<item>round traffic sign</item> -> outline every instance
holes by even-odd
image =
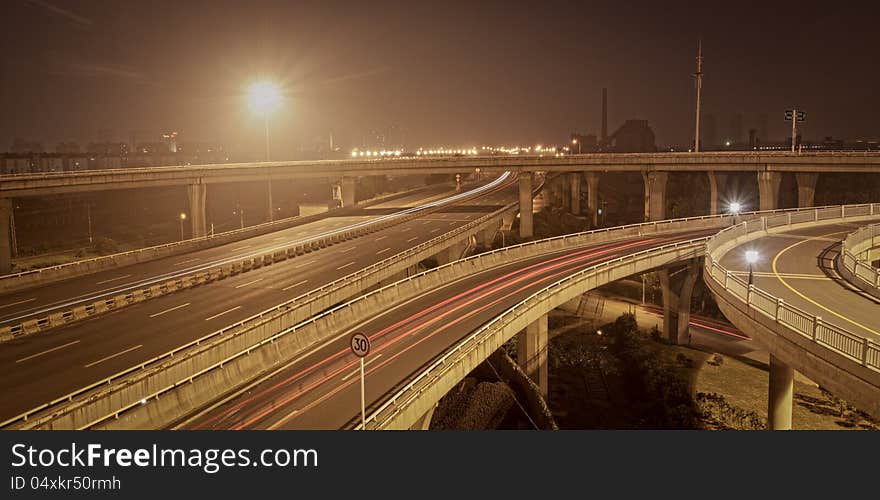
[[[355,332],[350,339],[350,346],[353,353],[359,357],[364,357],[368,355],[371,347],[369,338],[364,334],[360,332]]]

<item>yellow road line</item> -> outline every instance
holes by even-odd
[[[787,288],[803,299],[825,311],[847,322],[859,327],[876,335],[880,335],[880,332],[866,326],[828,308],[808,297],[793,287],[783,278],[781,273],[778,272],[777,263],[780,257],[789,250],[797,246],[815,239],[826,238],[834,234],[846,233],[848,231],[839,231],[830,233],[812,238],[799,241],[783,249],[777,253],[772,262],[772,270],[777,279]]]

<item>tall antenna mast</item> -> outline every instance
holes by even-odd
[[[693,75],[696,79],[696,99],[695,122],[695,129],[694,152],[700,152],[700,117],[701,97],[702,75],[703,75],[702,68],[703,59],[702,52],[701,39],[698,46],[698,54],[696,59],[697,65],[697,72]]]

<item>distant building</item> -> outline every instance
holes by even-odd
[[[55,150],[56,154],[75,154],[80,153],[80,149],[79,145],[75,142],[61,142],[56,145]]]
[[[647,120],[627,120],[622,126],[609,137],[612,147],[612,151],[617,152],[654,152],[657,150],[655,140],[655,134],[649,125]]]
[[[43,152],[43,148],[42,143],[35,141],[29,141],[16,138],[13,143],[10,150],[12,153],[19,154],[35,154]]]
[[[703,120],[703,130],[701,130],[701,150],[710,150],[715,148],[719,145],[718,138],[717,120],[714,114],[707,114]]]
[[[739,144],[743,142],[744,137],[743,130],[743,115],[740,113],[735,113],[731,118],[728,136],[726,139],[730,141],[735,144]]]
[[[599,151],[599,145],[598,140],[595,134],[583,134],[571,132],[568,148],[570,152],[574,154],[595,152]]]
[[[92,143],[89,143],[87,147],[87,151],[90,155],[111,156],[124,156],[128,154],[128,145],[123,142],[96,142]]]

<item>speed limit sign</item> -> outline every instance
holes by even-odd
[[[364,334],[356,331],[351,337],[350,342],[350,346],[353,353],[357,356],[362,358],[368,355],[371,347],[369,338]]]

